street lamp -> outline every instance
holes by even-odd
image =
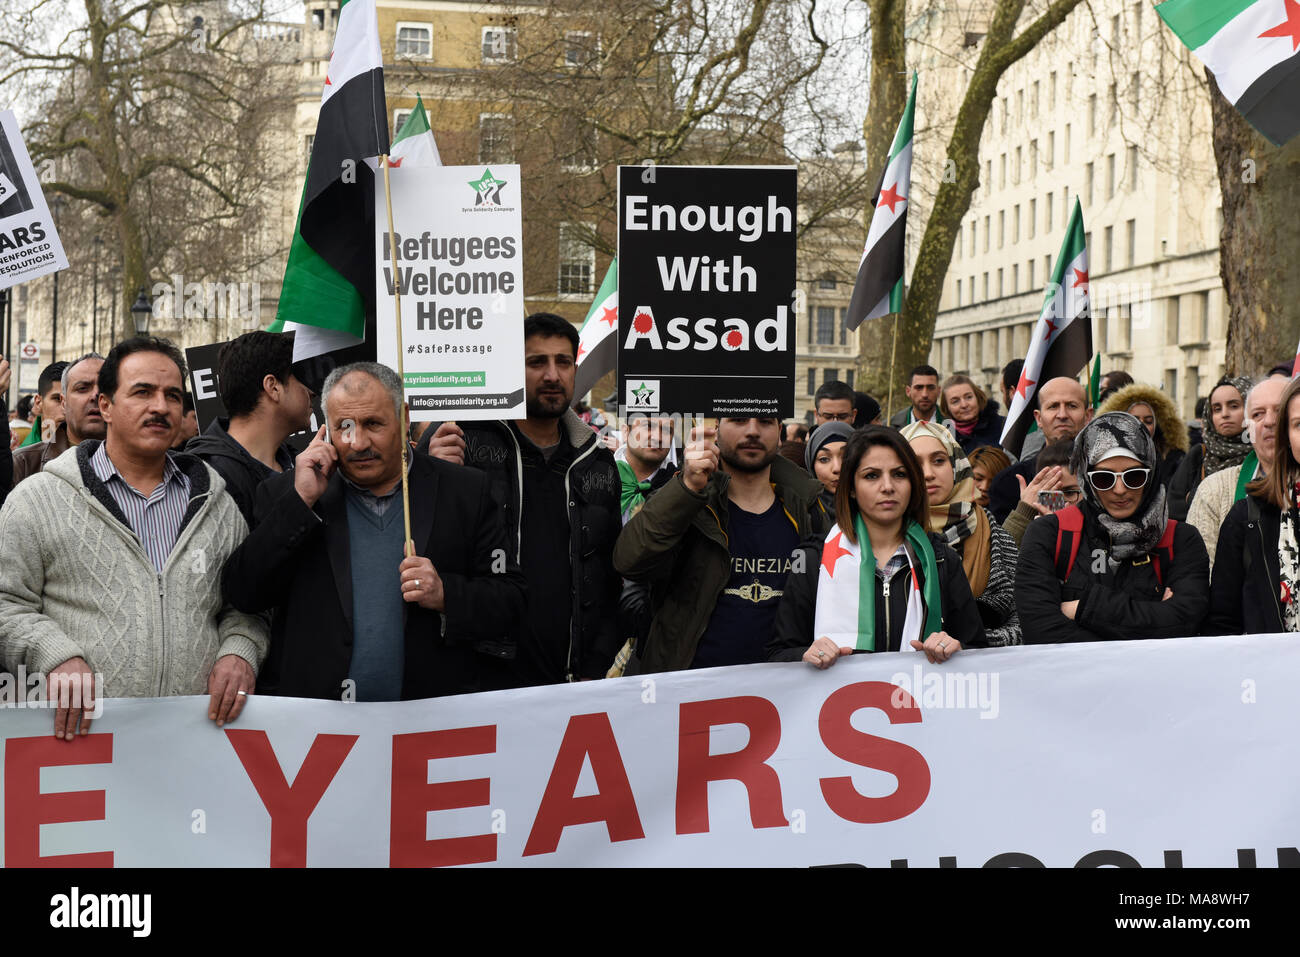
[[[145,288],[141,287],[138,293],[137,300],[131,305],[130,310],[137,335],[142,336],[148,335],[149,327],[153,309]]]
[[[51,362],[57,361],[58,307],[59,279],[59,272],[55,271],[53,278],[52,327]],[[67,205],[67,201],[63,195],[56,193],[50,204],[53,208],[55,227],[57,232],[61,212]]]

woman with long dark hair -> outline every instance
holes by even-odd
[[[790,573],[777,614],[773,638],[768,647],[770,661],[802,660],[819,668],[829,667],[843,654],[914,649],[923,651],[931,663],[944,661],[963,648],[987,645],[984,629],[959,557],[939,536],[928,532],[929,511],[921,466],[908,443],[893,429],[873,425],[855,433],[845,446],[836,497],[836,524],[824,540],[803,544],[802,571]]]

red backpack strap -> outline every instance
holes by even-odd
[[[1057,578],[1063,583],[1067,580],[1071,572],[1079,551],[1083,526],[1083,514],[1077,506],[1071,505],[1055,512],[1058,522],[1058,529],[1054,554]],[[1064,533],[1069,533],[1068,553],[1063,561],[1062,552],[1062,542]]]
[[[1153,568],[1158,583],[1163,586],[1163,566],[1167,563],[1170,568],[1173,563],[1173,542],[1178,521],[1170,519],[1166,524],[1163,534],[1152,554]]]

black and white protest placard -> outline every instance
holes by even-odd
[[[228,412],[220,395],[218,370],[220,350],[228,343],[224,341],[187,348],[184,352],[189,373],[189,390],[193,399],[199,431],[204,432],[214,420],[228,417]],[[306,363],[295,363],[290,371],[312,390],[312,416],[308,428],[289,437],[287,441],[295,449],[304,449],[324,421],[318,392],[320,383],[303,368]]]
[[[796,170],[792,167],[636,167],[619,168],[619,319],[618,396],[625,413],[655,412],[727,417],[794,415],[796,247]]]
[[[376,334],[378,362],[398,369],[394,293],[401,295],[403,371],[405,392],[412,421],[516,418],[525,415],[523,327],[524,310],[519,166],[504,165],[488,167],[400,167],[390,170],[395,242],[390,244],[382,174],[376,178]]]
[[[0,290],[68,267],[68,263],[35,171],[21,137],[15,113],[0,110]]]

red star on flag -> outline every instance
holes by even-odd
[[[826,570],[829,577],[834,577],[834,568],[840,556],[851,555],[851,551],[841,547],[842,531],[836,534],[835,538],[827,542],[823,550],[822,565]]]
[[[617,307],[608,307],[603,310],[602,314],[597,320],[608,323],[612,327],[617,322]]]
[[[1035,380],[1028,380],[1026,374],[1022,370],[1022,375],[1017,385],[1015,392],[1027,400],[1027,396],[1029,387],[1035,384]]]
[[[580,361],[585,352],[586,352],[584,344],[580,342],[577,354],[575,357],[575,362]]]
[[[400,167],[403,160],[401,158],[393,159],[390,155],[388,162],[389,168],[396,168]]]
[[[891,214],[895,214],[895,205],[900,202],[906,202],[906,198],[898,193],[896,189],[897,184],[893,184],[886,189],[882,190],[879,197],[878,207],[888,205],[890,210]]]
[[[1071,288],[1076,288],[1088,285],[1089,279],[1087,270],[1083,270],[1073,269],[1076,278]]]
[[[1045,322],[1047,329],[1045,334],[1044,341],[1049,340],[1057,329],[1055,322],[1049,317]]]
[[[1300,47],[1300,3],[1295,0],[1285,0],[1285,18],[1283,22],[1260,34],[1258,38],[1281,37],[1289,37],[1293,44],[1293,52]]]

